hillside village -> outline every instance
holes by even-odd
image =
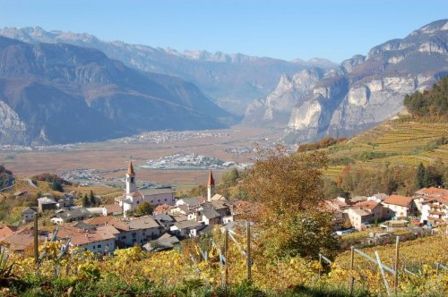
[[[84,249],[99,254],[109,254],[120,248],[125,248],[138,245],[147,251],[158,251],[175,248],[184,239],[197,237],[210,232],[214,226],[225,226],[233,229],[243,209],[251,207],[250,202],[230,201],[225,197],[215,192],[215,181],[212,171],[209,172],[206,197],[186,197],[176,198],[174,188],[154,189],[137,189],[137,177],[131,161],[125,176],[125,188],[122,195],[115,198],[114,203],[100,206],[85,207],[79,206],[74,195],[66,193],[58,199],[51,197],[41,197],[37,199],[38,207],[26,207],[22,212],[22,226],[4,226],[0,230],[0,244],[15,252],[24,253],[32,249],[34,238],[32,223],[36,217],[44,214],[52,216],[50,220],[54,225],[54,232],[39,230],[39,241],[46,241],[51,238],[59,240],[74,248]],[[334,235],[339,237],[349,233],[375,229],[369,236],[383,237],[397,230],[406,230],[417,235],[434,233],[437,228],[446,224],[448,220],[448,189],[430,187],[417,190],[413,196],[389,195],[381,193],[370,196],[356,196],[349,199],[342,197],[322,201],[320,210],[332,214]],[[145,205],[150,206],[151,214],[137,215],[136,209]],[[378,233],[378,228],[384,230]],[[245,202],[246,208],[241,207]]]
[[[138,189],[136,185],[137,177],[131,161],[126,174],[125,190],[123,195],[115,198],[115,203],[96,207],[85,207],[75,206],[76,199],[69,193],[57,200],[51,197],[42,197],[37,199],[38,204],[37,208],[28,207],[22,211],[22,219],[23,227],[17,227],[5,226],[0,229],[0,242],[12,251],[22,253],[31,248],[34,240],[32,227],[28,224],[41,214],[51,214],[51,221],[55,226],[55,232],[41,231],[38,238],[43,241],[53,236],[57,239],[69,243],[71,247],[75,247],[101,254],[111,253],[118,248],[124,248],[139,245],[149,251],[168,249],[172,248],[183,239],[198,236],[211,231],[211,227],[215,225],[227,225],[234,221],[235,210],[233,204],[223,196],[215,192],[215,180],[210,170],[207,185],[207,197],[191,197],[175,199],[175,189]],[[137,208],[144,204],[154,207],[152,215],[147,214],[139,216],[133,215]]]

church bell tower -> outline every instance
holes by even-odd
[[[126,174],[126,194],[130,194],[137,191],[134,168],[131,160],[129,163],[128,170]]]

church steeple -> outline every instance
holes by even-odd
[[[137,191],[136,183],[135,178],[135,173],[132,161],[129,162],[128,170],[126,174],[126,194],[129,194]]]
[[[132,161],[129,162],[128,170],[127,174],[131,176],[135,176],[135,173]]]
[[[210,169],[209,174],[207,186],[207,200],[210,201],[211,201],[212,196],[214,195],[215,187],[215,181],[211,170]]]

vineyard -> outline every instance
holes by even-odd
[[[416,166],[421,163],[426,164],[436,160],[448,162],[448,145],[444,139],[448,139],[448,123],[436,122],[412,121],[408,119],[395,120],[384,123],[347,141],[335,145],[325,149],[329,154],[330,158],[333,162],[326,172],[326,176],[336,177],[347,164],[356,163],[363,163],[374,167],[378,165],[385,164],[409,165]]]
[[[251,273],[249,280],[247,261],[247,241],[244,232],[236,232],[228,239],[226,251],[225,237],[221,231],[215,230],[212,236],[195,240],[185,241],[179,249],[156,253],[147,253],[136,247],[116,251],[114,255],[99,257],[87,252],[72,250],[65,252],[60,242],[48,242],[40,247],[40,260],[37,267],[32,256],[12,256],[6,261],[1,261],[0,273],[2,283],[10,282],[1,292],[1,296],[182,296],[348,296],[350,279],[354,279],[353,296],[388,296],[378,266],[357,255],[354,259],[353,269],[350,269],[350,252],[345,252],[337,256],[330,265],[322,261],[293,257],[274,259],[266,257],[261,250],[262,243],[252,240]],[[448,272],[443,264],[436,268],[435,263],[448,263],[448,256],[445,249],[448,244],[447,236],[437,235],[403,243],[400,247],[399,281],[398,296],[446,296],[448,292]],[[376,250],[385,266],[393,267],[395,256],[395,245],[363,249],[362,251],[373,258]],[[391,274],[386,274],[387,282],[393,285],[395,277]],[[13,269],[7,275],[10,264]]]

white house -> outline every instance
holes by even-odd
[[[382,205],[383,203],[383,206],[389,209],[394,212],[394,217],[397,218],[405,218],[411,215],[415,215],[417,210],[416,205],[415,207],[414,199],[411,197],[396,195],[390,195],[390,196],[383,200]]]
[[[105,254],[113,252],[116,248],[116,238],[119,233],[119,231],[111,225],[97,226],[89,225],[82,222],[80,222],[73,224],[65,224],[60,227],[56,236],[60,239],[70,239],[70,244],[71,246],[101,254]]]

